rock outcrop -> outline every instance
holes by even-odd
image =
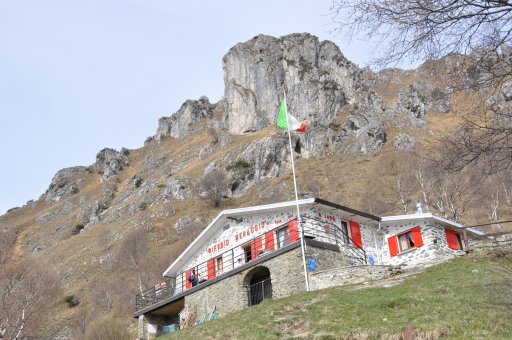
[[[130,164],[129,149],[122,148],[120,152],[110,148],[106,148],[98,152],[94,166],[101,175],[101,181],[105,181],[114,176],[122,169]]]
[[[58,171],[53,178],[45,194],[45,198],[46,202],[59,201],[61,198],[73,195],[79,192],[81,183],[84,176],[90,173],[90,169],[88,167],[79,166],[75,167],[65,168]]]
[[[211,104],[210,103],[208,98],[203,96],[197,100],[187,100],[178,111],[169,117],[161,117],[158,122],[158,128],[155,137],[156,141],[161,141],[168,136],[178,138],[189,135],[207,127],[201,120],[205,118],[211,118],[213,117],[215,105]]]

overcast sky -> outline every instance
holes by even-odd
[[[331,0],[194,1],[190,0],[90,0],[86,1],[64,0],[8,0],[0,2],[0,142],[2,154],[0,170],[0,214],[12,207],[20,206],[44,193],[56,172],[65,167],[94,164],[96,153],[104,147],[121,148],[140,148],[147,137],[156,133],[158,117],[174,114],[184,101],[206,95],[212,103],[218,101],[224,92],[221,57],[236,43],[246,41],[259,34],[278,36],[299,32],[307,32],[338,44],[347,58],[364,67],[370,58],[368,46],[356,42],[347,47],[343,37],[331,34],[329,11]]]

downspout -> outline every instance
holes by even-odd
[[[381,264],[382,264],[381,254],[380,253],[380,249],[377,245],[377,239],[376,241],[377,235],[376,237],[376,232],[374,229],[373,233],[374,239],[374,245],[377,256],[380,265]],[[378,227],[377,232],[379,232],[380,231],[382,226],[380,220],[378,223]]]

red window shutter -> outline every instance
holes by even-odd
[[[293,220],[293,221],[288,222],[289,229],[290,243],[293,243],[299,239],[300,237],[299,235],[298,224],[297,220]]]
[[[185,285],[186,289],[188,289],[192,288],[192,284],[188,279],[190,276],[192,272],[192,270],[188,270],[187,272],[186,270],[185,281]]]
[[[260,253],[262,250],[262,238],[263,237],[259,236],[255,239],[255,249],[256,247],[255,257],[257,257]]]
[[[422,237],[421,230],[420,226],[415,226],[411,231],[415,247],[419,247],[423,246],[423,242]]]
[[[455,231],[448,229],[445,228],[445,232],[448,245],[448,246],[450,249],[459,250],[459,245],[457,240],[457,236]]]
[[[255,259],[256,257],[256,250],[257,252],[256,247],[255,241],[254,239],[250,241],[251,255],[251,260]]]
[[[210,259],[207,264],[208,280],[209,280],[215,277],[216,276],[215,263],[215,259]]]
[[[274,231],[270,231],[266,233],[265,234],[265,251],[272,250],[274,250]]]
[[[392,236],[387,239],[390,253],[391,256],[395,256],[399,253],[398,242],[398,241],[396,236]]]
[[[353,245],[356,245],[362,248],[363,244],[362,243],[362,239],[360,229],[360,224],[354,221],[349,221],[351,237],[353,242]]]

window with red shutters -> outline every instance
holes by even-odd
[[[393,256],[410,249],[420,247],[424,245],[420,226],[416,226],[416,227],[396,235],[392,236],[388,238],[388,244],[390,251],[390,255]]]
[[[462,249],[461,245],[461,241],[459,244],[459,240],[457,236],[458,235],[455,231],[448,229],[445,228],[445,232],[448,245],[449,248],[452,249],[456,250],[460,250]]]
[[[358,246],[362,248],[363,244],[362,245],[362,240],[360,228],[360,224],[354,221],[349,221],[351,236],[353,243],[353,244]]]

